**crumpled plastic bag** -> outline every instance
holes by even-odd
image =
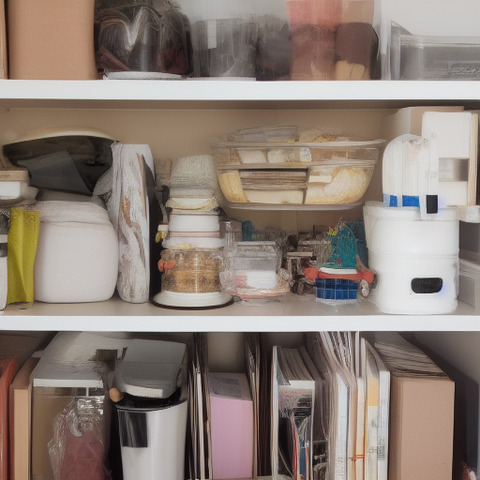
[[[48,449],[55,480],[108,480],[110,476],[105,465],[105,433],[103,409],[103,399],[99,396],[89,398],[74,398],[63,411],[55,417],[53,424],[54,435],[48,444]]]

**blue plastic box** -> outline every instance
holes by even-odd
[[[358,282],[354,280],[331,278],[318,278],[315,280],[316,288],[316,299],[337,300],[353,300],[357,299],[358,286]]]

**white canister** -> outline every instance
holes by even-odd
[[[118,240],[113,226],[104,207],[93,201],[78,202],[49,200],[38,202],[34,208],[40,212],[40,230],[34,270],[34,300],[51,303],[76,303],[108,300],[114,294],[118,273]]]

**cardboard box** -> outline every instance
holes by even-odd
[[[452,480],[454,424],[454,403],[455,385],[453,381],[447,377],[438,378],[432,377],[400,377],[392,374],[391,381],[390,436],[389,457],[389,480],[410,480],[414,479],[431,480]]]
[[[30,378],[32,372],[40,359],[35,357],[30,357],[24,364],[18,372],[9,388],[9,412],[10,478],[12,480],[29,480],[30,468],[30,456],[31,450],[30,446],[31,436],[31,400],[32,386]]]
[[[8,79],[8,66],[7,45],[6,22],[5,0],[0,0],[0,79]]]
[[[407,107],[399,109],[394,113],[385,117],[382,123],[382,137],[388,140],[391,140],[403,134],[422,135],[422,130],[423,114],[426,112],[462,112],[465,108],[462,106],[418,106],[416,107]]]
[[[67,2],[63,0],[16,0],[8,3],[8,43],[9,77],[13,79],[40,79],[85,80],[97,78],[94,45],[94,0],[72,0]]]

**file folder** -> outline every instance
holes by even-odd
[[[208,381],[210,401],[210,423],[212,450],[212,479],[252,478],[254,445],[254,427],[253,404],[246,375],[242,373],[229,373],[209,372]]]

